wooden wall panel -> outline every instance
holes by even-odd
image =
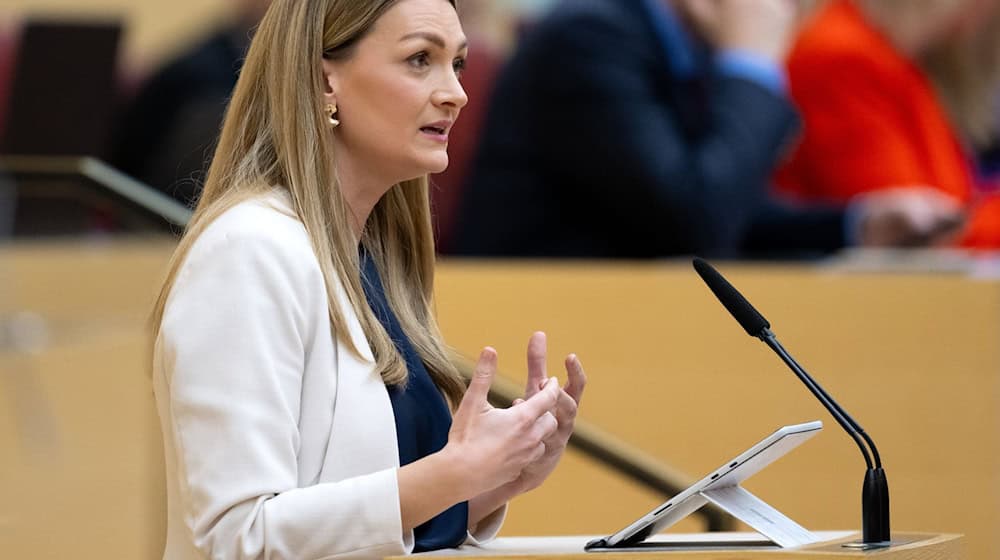
[[[524,373],[524,345],[533,330],[549,332],[550,371],[562,376],[560,358],[570,351],[580,354],[591,378],[580,417],[695,476],[700,476],[782,424],[822,419],[826,430],[746,483],[748,488],[810,529],[858,529],[863,464],[855,446],[785,367],[759,342],[745,335],[685,264],[573,264],[442,262],[437,285],[439,319],[448,341],[468,356],[487,344],[497,347],[505,376],[518,381]],[[163,530],[162,461],[158,431],[148,383],[148,337],[145,321],[172,246],[167,242],[55,245],[37,244],[0,246],[0,316],[30,310],[47,325],[49,341],[35,354],[0,352],[0,450],[0,484],[7,497],[0,504],[0,547],[34,553],[47,536],[73,534],[75,557],[156,557]],[[722,270],[770,320],[783,343],[876,439],[885,460],[892,492],[893,525],[897,530],[966,533],[971,559],[997,556],[991,536],[1000,513],[1000,290],[997,282],[952,274],[850,274],[803,266],[725,265]],[[610,533],[661,499],[571,453],[545,487],[514,502],[505,535]],[[51,554],[20,557],[60,557],[67,549],[50,548]],[[688,521],[679,530],[700,531],[698,522]]]

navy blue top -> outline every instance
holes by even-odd
[[[447,442],[451,421],[451,413],[443,396],[434,384],[418,354],[402,329],[401,325],[388,304],[382,283],[373,260],[361,249],[362,282],[366,297],[375,314],[390,336],[407,365],[408,379],[405,389],[394,386],[387,387],[394,414],[398,444],[400,465],[405,465],[442,449]],[[468,505],[466,501],[455,505],[414,529],[415,544],[413,552],[419,552],[459,546],[466,538],[468,522]]]

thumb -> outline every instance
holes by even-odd
[[[456,415],[472,414],[490,407],[487,399],[497,365],[497,353],[492,347],[486,347],[482,351],[467,389],[457,410]]]

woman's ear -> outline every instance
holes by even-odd
[[[336,93],[338,90],[338,69],[336,63],[326,58],[322,58],[322,64],[324,83],[324,103],[336,106]]]

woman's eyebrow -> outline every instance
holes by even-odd
[[[423,39],[443,49],[446,49],[446,43],[443,37],[435,33],[419,31],[421,32],[413,32],[403,36],[399,41],[402,42],[412,39]],[[457,50],[462,50],[467,48],[468,44],[467,40],[464,40],[459,46]]]

